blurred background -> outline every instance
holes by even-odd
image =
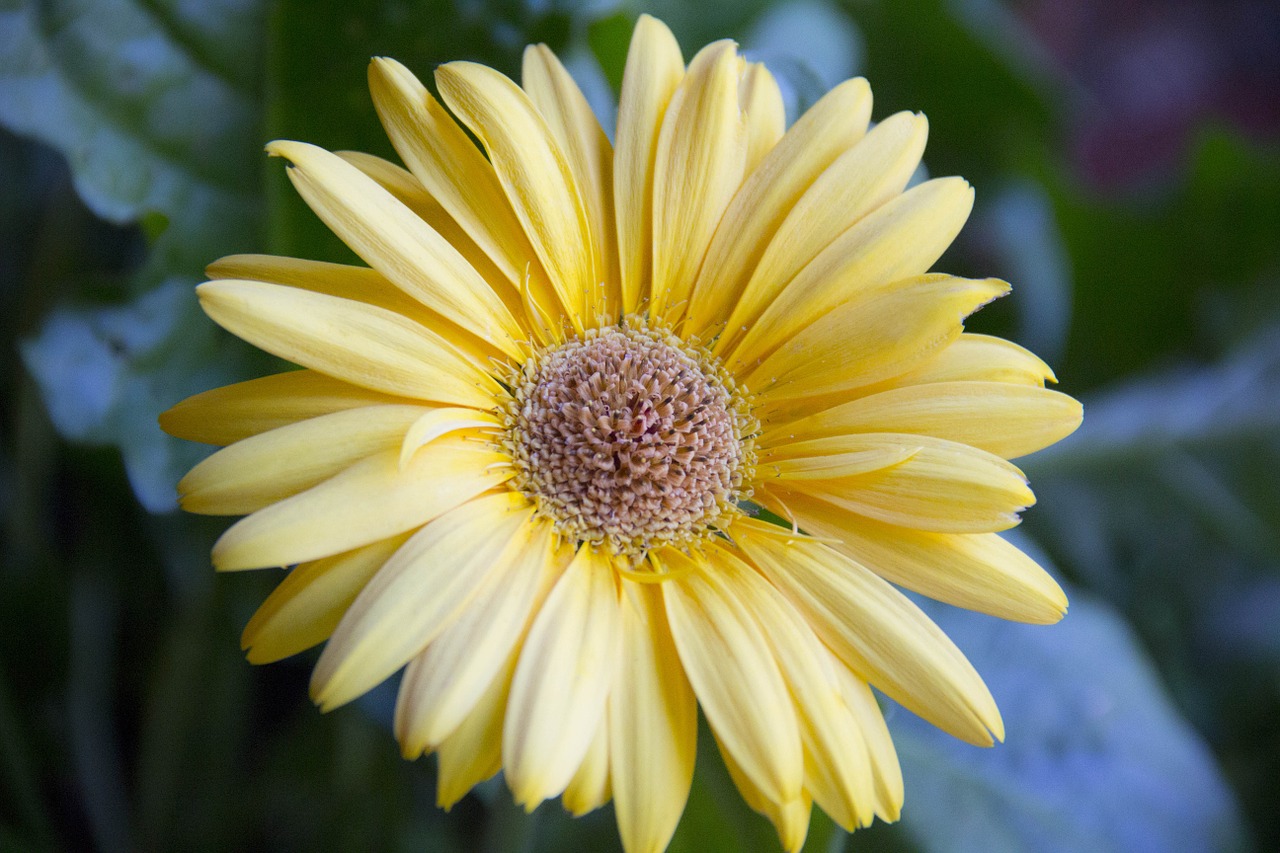
[[[437,62],[475,58],[516,76],[522,45],[543,40],[563,56],[609,126],[632,23],[642,10],[666,19],[689,55],[706,41],[731,35],[782,80],[793,116],[837,81],[862,73],[874,87],[877,119],[906,108],[929,116],[928,173],[964,175],[978,188],[974,217],[939,269],[1011,280],[1015,294],[976,316],[969,328],[1015,339],[1045,357],[1086,410],[1085,427],[1061,445],[1022,461],[1040,500],[1015,534],[1069,589],[1072,613],[1058,626],[1031,628],[936,606],[930,610],[984,674],[1005,714],[1008,742],[992,751],[968,747],[889,707],[908,787],[903,822],[846,836],[816,815],[807,851],[1280,851],[1280,71],[1280,7],[1272,0],[782,0],[631,3],[605,0],[0,0],[0,647],[0,851],[266,850],[569,851],[617,849],[610,809],[573,822],[552,802],[525,816],[495,780],[445,814],[435,809],[433,762],[403,763],[387,728],[388,692],[322,717],[305,697],[312,655],[258,669],[243,662],[237,636],[276,578],[259,572],[215,577],[207,550],[224,523],[175,513],[173,483],[205,451],[162,436],[155,414],[191,393],[273,370],[268,358],[225,336],[198,312],[192,290],[207,262],[230,252],[267,251],[334,260],[350,257],[295,197],[261,144],[279,136],[391,156],[364,88],[368,57],[394,55],[427,79]],[[704,755],[673,851],[777,850],[770,826],[743,807],[712,750]]]

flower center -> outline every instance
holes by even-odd
[[[756,430],[748,400],[709,354],[669,334],[633,324],[590,330],[583,337],[533,355],[510,380],[511,399],[506,409],[505,446],[518,470],[512,485],[535,501],[564,537],[601,546],[612,552],[636,556],[664,544],[685,545],[713,534],[715,524],[747,497],[741,486],[754,461],[751,436]]]

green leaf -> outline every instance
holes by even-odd
[[[960,742],[897,708],[890,721],[907,784],[902,824],[923,852],[1054,851],[1217,853],[1247,849],[1237,807],[1202,740],[1175,711],[1133,635],[1111,609],[1080,592],[1072,594],[1071,613],[1056,627],[1018,625],[951,608],[929,605],[925,608],[966,653],[984,678],[1003,712],[1007,741],[987,751]]]

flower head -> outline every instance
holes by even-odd
[[[973,193],[958,177],[907,186],[924,151],[925,118],[901,112],[868,129],[872,97],[864,80],[841,83],[787,130],[778,88],[767,71],[718,41],[685,64],[670,31],[647,15],[636,25],[612,144],[563,67],[544,46],[526,50],[522,86],[479,64],[447,63],[435,72],[443,107],[404,66],[379,58],[369,68],[375,106],[407,170],[372,156],[273,142],[301,196],[369,267],[255,255],[216,261],[198,294],[208,316],[233,333],[304,368],[208,392],[181,403],[161,418],[169,433],[222,446],[179,484],[186,510],[244,516],[217,541],[212,560],[221,571],[295,565],[249,623],[243,638],[251,662],[274,661],[325,641],[311,689],[324,710],[347,703],[403,668],[394,728],[406,758],[437,751],[443,806],[499,770],[527,808],[558,795],[577,814],[614,799],[622,843],[632,853],[663,849],[680,818],[692,779],[699,705],[742,796],[772,820],[788,850],[802,845],[812,802],[847,829],[898,816],[903,780],[872,686],[958,738],[987,746],[1004,734],[994,700],[960,651],[895,585],[1012,620],[1056,622],[1067,602],[1050,576],[999,536],[1034,499],[1012,459],[1060,440],[1080,423],[1078,403],[1043,386],[1050,369],[1017,345],[962,331],[964,318],[1008,286],[928,272],[967,219]]]

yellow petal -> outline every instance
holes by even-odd
[[[365,693],[395,672],[437,636],[492,572],[516,559],[528,541],[527,529],[533,508],[517,493],[505,492],[475,499],[437,518],[405,542],[359,594],[330,638],[314,670],[311,685],[312,698],[326,712]]]
[[[718,346],[726,352],[743,327],[750,327],[799,273],[842,235],[872,211],[899,195],[920,163],[927,135],[927,123],[922,116],[901,112],[880,123],[861,140],[843,153],[817,178],[778,227],[728,321],[725,341]]]
[[[217,445],[228,445],[248,437],[309,418],[357,407],[385,404],[410,403],[408,399],[379,393],[309,370],[296,370],[214,389],[190,397],[160,415],[159,424],[164,431],[178,438]]]
[[[339,157],[317,146],[291,141],[270,142],[267,151],[290,162],[287,173],[298,192],[330,229],[364,260],[402,290],[462,328],[490,342],[509,355],[518,357],[523,353],[517,343],[523,336],[519,325],[495,291],[448,241],[371,178]]]
[[[484,145],[505,192],[575,329],[582,331],[587,295],[599,284],[601,271],[595,270],[595,245],[584,203],[564,153],[534,105],[518,86],[499,72],[472,62],[453,62],[438,67],[435,80],[446,103]]]
[[[221,571],[288,565],[340,553],[414,528],[511,477],[509,467],[490,468],[505,461],[506,457],[462,438],[449,437],[423,448],[406,468],[400,468],[398,448],[365,459],[319,485],[251,514],[228,529],[213,547],[213,563]]]
[[[504,193],[492,167],[472,141],[409,70],[393,59],[377,57],[369,65],[369,83],[375,106],[390,139],[404,163],[423,186],[501,270],[509,281],[518,286],[531,271],[540,280],[541,269],[530,270],[530,264],[537,265],[536,255]]]
[[[435,748],[459,726],[516,649],[538,607],[566,565],[569,548],[554,548],[550,524],[532,520],[515,538],[523,543],[512,559],[500,563],[456,619],[409,664],[402,680],[395,712],[395,731],[404,756],[412,758]]]
[[[753,371],[744,382],[763,399],[766,424],[781,402],[862,388],[910,370],[959,337],[966,317],[983,305],[1008,292],[1008,285],[998,280],[971,280],[936,274],[914,278],[862,292],[832,310],[788,340]]]
[[[755,616],[773,652],[795,702],[805,760],[805,787],[832,819],[848,830],[870,823],[874,810],[872,768],[866,747],[855,720],[843,701],[840,687],[826,651],[808,625],[782,594],[728,548],[713,546],[707,550],[715,572],[720,572]]]
[[[904,796],[904,784],[896,750],[879,705],[866,681],[860,678],[841,661],[828,651],[847,707],[854,717],[866,743],[873,770],[876,814],[884,820],[891,822],[898,820]]]
[[[606,711],[597,725],[596,732],[581,764],[564,792],[562,800],[566,810],[575,817],[580,817],[606,804],[611,797],[610,778],[609,741],[608,715]]]
[[[762,792],[736,762],[723,743],[717,739],[717,746],[731,778],[746,803],[755,811],[767,817],[774,826],[783,849],[791,853],[799,853],[804,846],[810,821],[812,799],[806,792],[784,803],[775,802]]]
[[[853,514],[817,499],[794,493],[787,496],[786,507],[794,513],[801,527],[813,535],[838,540],[832,546],[887,580],[940,601],[1015,621],[1043,624],[1055,623],[1066,613],[1067,598],[1057,583],[1035,562],[996,534],[941,534],[890,527]]]
[[[768,487],[820,497],[846,510],[893,525],[945,533],[982,533],[1008,529],[1020,522],[1017,513],[1036,502],[1021,471],[1001,458],[962,444],[924,436],[870,433],[816,439],[780,446],[761,456],[761,469],[767,471],[775,460],[877,452],[888,453],[908,447],[913,453],[901,463],[865,473],[844,476],[789,478],[785,474],[767,483]]]
[[[1083,419],[1080,403],[1066,395],[1034,386],[983,381],[933,382],[891,389],[812,414],[787,426],[787,435],[794,440],[829,435],[866,432],[888,432],[927,435],[968,444],[1007,459],[1017,458],[1051,445],[1075,431]]]
[[[651,318],[673,323],[682,315],[708,246],[725,209],[743,180],[748,139],[738,100],[738,60],[733,42],[722,41],[706,46],[692,60],[687,74],[667,108],[657,145],[653,187],[653,210],[654,220]]]
[[[402,435],[400,465],[402,469],[408,465],[415,454],[424,446],[447,434],[460,431],[477,429],[491,433],[501,427],[501,422],[495,414],[471,409],[449,407],[420,412],[418,416]]]
[[[1052,369],[1035,354],[1016,344],[1000,338],[966,332],[934,358],[909,373],[888,382],[886,388],[933,382],[964,381],[992,381],[1043,387],[1046,381],[1057,382]],[[867,391],[883,390],[868,387]]]
[[[874,574],[826,546],[803,538],[785,538],[774,526],[748,519],[733,525],[731,535],[775,586],[782,590],[823,640],[842,661],[900,704],[958,738],[979,746],[991,746],[993,736],[1003,740],[1003,724],[993,699],[973,667],[943,632],[903,595]]]
[[[772,478],[780,481],[833,479],[851,477],[883,470],[900,465],[916,455],[921,448],[905,444],[887,444],[882,446],[811,456],[799,456],[783,458],[767,457],[758,470],[758,476],[767,484]]]
[[[616,140],[614,191],[616,202],[617,237],[624,314],[634,313],[648,294],[652,266],[654,165],[659,134],[667,108],[684,75],[683,59],[677,42],[665,24],[650,15],[642,14],[637,21],[628,53],[619,104]]]
[[[344,614],[360,591],[409,535],[402,534],[335,556],[301,564],[287,574],[258,609],[244,629],[241,640],[249,661],[256,664],[270,663],[303,651],[328,639]]]
[[[782,137],[786,129],[785,107],[781,93],[775,80],[763,63],[744,63],[745,67],[739,86],[739,99],[745,122],[747,145],[744,174],[751,174]]]
[[[828,93],[803,115],[744,182],[725,213],[708,250],[692,294],[686,323],[691,334],[702,335],[727,318],[773,235],[795,203],[823,171],[865,133],[872,103],[869,85],[860,78],[844,82]]]
[[[803,756],[797,717],[783,677],[755,617],[739,599],[730,585],[699,557],[688,557],[668,548],[659,557],[663,565],[684,575],[663,585],[664,598],[674,641],[681,661],[707,719],[718,740],[749,779],[772,802],[783,803],[800,798],[803,779]]]
[[[522,71],[523,88],[542,116],[564,155],[579,190],[590,223],[595,268],[597,272],[596,287],[589,295],[588,317],[593,319],[599,315],[617,318],[620,312],[619,276],[614,223],[613,178],[613,150],[607,136],[575,81],[546,45],[529,45],[524,52]]]
[[[437,758],[439,778],[437,789],[437,804],[447,810],[463,798],[473,786],[494,776],[501,768],[501,750],[502,728],[515,660],[514,653],[499,675],[491,682],[471,712],[445,741],[439,747]]]
[[[367,456],[399,446],[410,426],[430,410],[420,406],[368,406],[324,415],[253,436],[221,450],[196,465],[177,485],[182,507],[191,513],[242,516],[321,483]]]
[[[355,151],[337,151],[337,155],[370,177],[421,218],[461,254],[510,307],[518,301],[519,293],[513,282],[431,194],[413,174],[401,167],[374,155]]]
[[[617,668],[621,641],[617,596],[611,559],[584,545],[555,586],[528,633],[513,679],[502,745],[506,778],[517,802],[532,810],[543,800],[562,793],[583,760],[605,710],[606,699]]]
[[[940,178],[920,184],[872,211],[825,247],[785,285],[733,347],[720,347],[717,351],[728,359],[730,366],[752,364],[857,293],[926,272],[957,236],[972,207],[973,190],[960,178]]]
[[[626,675],[616,680],[609,701],[611,776],[619,834],[628,853],[659,853],[666,849],[683,812],[692,782],[696,755],[697,725],[696,699],[682,667],[667,622],[661,584],[642,584],[623,580],[620,607],[622,642],[621,671]]]
[[[367,304],[283,286],[243,281],[214,281],[196,288],[206,314],[227,330],[258,347],[286,359],[371,390],[482,409],[493,407],[493,393],[501,388],[495,381],[472,366],[437,333],[390,311]]]

